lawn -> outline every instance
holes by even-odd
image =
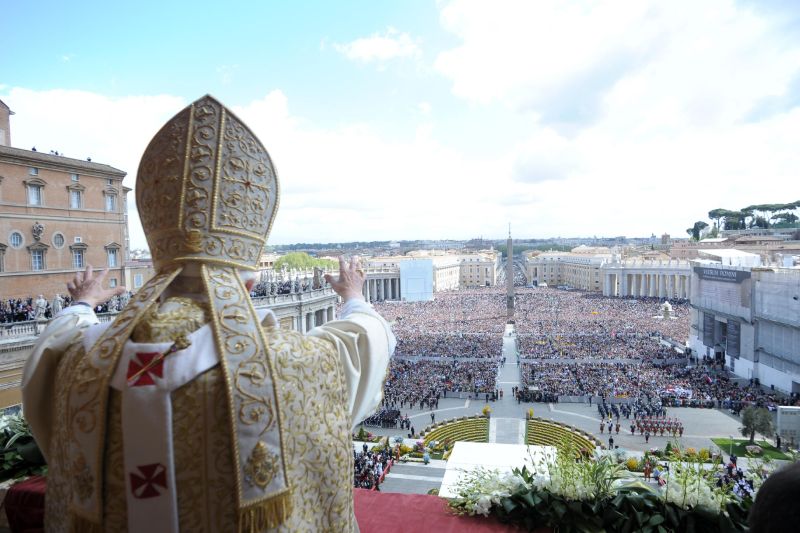
[[[765,441],[756,439],[754,443],[760,445],[764,451],[760,457],[769,457],[773,459],[788,460],[790,457]],[[747,457],[747,452],[745,448],[749,443],[749,439],[734,439],[733,444],[733,453],[738,457]],[[726,438],[713,438],[712,440],[723,452],[727,456],[730,452],[731,439]]]

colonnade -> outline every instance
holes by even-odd
[[[376,277],[374,278],[368,277],[365,281],[362,291],[367,302],[391,300],[400,300],[400,281],[399,277]]]
[[[616,272],[603,272],[603,292],[604,296],[635,297],[682,298],[689,298],[691,294],[691,276],[689,272],[684,273],[666,272],[628,272],[624,270]]]
[[[304,322],[302,331],[306,332],[317,326],[323,325],[327,322],[334,320],[334,306],[331,305],[317,310],[306,311],[303,318]]]

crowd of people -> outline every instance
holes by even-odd
[[[500,356],[502,349],[502,339],[498,334],[476,333],[457,334],[451,333],[430,333],[417,335],[410,338],[398,338],[395,353],[399,356],[425,356],[448,357],[487,358]]]
[[[462,361],[457,358],[446,360],[408,360],[394,357],[391,362],[384,388],[384,397],[383,404],[385,408],[392,409],[437,407],[439,399],[454,393],[466,392],[481,396],[495,392],[499,362],[485,361]]]
[[[505,329],[506,315],[505,293],[498,287],[490,288],[466,289],[436,293],[433,301],[421,302],[399,302],[391,301],[373,303],[376,310],[390,323],[397,338],[412,343],[419,336],[433,334],[474,334],[500,339]]]
[[[621,333],[607,334],[585,334],[577,332],[572,334],[556,337],[546,336],[518,335],[520,356],[524,359],[638,359],[647,360],[675,358],[678,354],[671,346],[665,346],[656,338],[633,333],[625,334]]]
[[[652,298],[610,298],[594,292],[568,291],[549,288],[517,289],[515,309],[516,327],[518,334],[532,336],[537,338],[582,335],[626,335],[658,336],[673,339],[682,344],[688,339],[690,310],[687,300],[671,300],[671,317],[664,318],[662,308],[664,299]]]
[[[377,488],[383,474],[390,459],[389,455],[384,451],[374,451],[364,444],[362,451],[354,451],[354,487],[359,488],[370,489]]]
[[[0,300],[0,323],[7,324],[36,320],[48,320],[52,318],[60,311],[73,303],[72,299],[68,294],[62,295],[58,294],[49,301],[42,296]],[[96,313],[116,312],[122,309],[130,299],[132,293],[128,292],[118,297],[116,296],[110,300],[99,305],[94,309]]]

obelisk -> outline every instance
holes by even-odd
[[[514,287],[514,273],[513,250],[513,245],[509,222],[509,232],[507,242],[507,253],[506,276],[507,300],[507,323],[512,323],[514,319],[514,302],[515,298]]]

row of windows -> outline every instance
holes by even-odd
[[[42,271],[47,269],[46,262],[46,249],[30,249],[30,262],[32,271]],[[72,268],[81,269],[85,267],[85,248],[75,248],[71,250],[72,256]],[[112,268],[119,266],[119,250],[115,248],[106,248],[107,267]],[[4,254],[0,254],[0,272],[4,271],[2,259]]]
[[[27,184],[27,204],[33,206],[44,206],[44,201],[43,192],[44,186],[39,184]],[[78,189],[69,189],[69,203],[70,209],[81,209],[83,206],[83,191]],[[105,211],[114,213],[117,209],[116,195],[110,194],[104,194],[105,206]]]
[[[18,231],[12,231],[9,235],[9,243],[12,248],[19,249],[24,245],[24,236]],[[55,232],[52,237],[52,243],[55,248],[59,249],[63,247],[65,243],[65,238],[63,234],[59,232]],[[82,243],[82,237],[78,236],[74,236],[74,244]]]

